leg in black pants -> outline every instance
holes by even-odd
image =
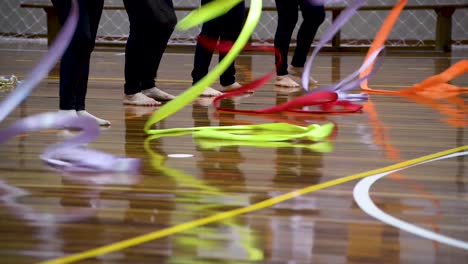
[[[319,27],[323,22],[325,18],[325,11],[323,5],[312,5],[308,0],[275,0],[278,14],[278,24],[275,36],[274,46],[280,51],[281,57],[281,63],[277,70],[277,84],[283,86],[300,86],[288,77],[288,52],[293,32],[298,20],[298,12],[300,7],[303,19],[303,21],[298,32],[297,39],[297,44],[291,64],[293,67],[300,68],[304,67],[310,47]],[[292,74],[301,75],[301,72],[296,71]],[[279,58],[275,55],[275,62],[277,63]]]
[[[304,0],[299,3],[301,11],[303,17],[303,21],[299,29],[297,36],[297,44],[292,61],[291,60],[291,65],[295,67],[304,67],[311,45],[316,35],[318,29],[325,19],[325,11],[324,6],[319,6],[311,5],[309,1]]]
[[[281,62],[277,70],[277,76],[287,75],[288,73],[287,69],[288,65],[288,52],[293,32],[294,29],[298,20],[298,0],[276,0],[276,5],[278,17],[277,27],[275,35],[274,44],[275,48],[278,49],[281,56]],[[275,63],[278,64],[279,57],[275,54]]]
[[[85,101],[87,90],[89,71],[90,57],[95,45],[95,41],[104,3],[104,0],[78,0],[79,10],[79,18],[76,30],[69,46],[63,55],[60,66],[60,110],[64,110],[73,114],[84,115],[94,118],[100,125],[106,125],[110,124],[108,121],[97,118],[91,115],[85,111]],[[60,22],[63,26],[67,18],[71,9],[71,0],[52,0],[53,5],[57,13]]]
[[[157,5],[164,4],[174,12],[171,0],[124,0],[124,4],[130,21],[130,34],[126,45],[125,66],[125,81],[124,90],[126,96],[123,103],[133,105],[156,105],[160,103],[155,100],[169,100],[175,97],[156,88],[155,84],[155,80],[160,63],[170,37],[174,29],[175,21],[169,25],[162,25],[157,16],[161,15]]]
[[[245,5],[244,0],[227,13],[220,17],[214,19],[203,24],[202,29],[199,36],[222,41],[229,41],[234,42],[238,37],[242,29],[244,19]],[[201,43],[197,42],[194,60],[194,67],[192,73],[193,84],[196,83],[208,74],[209,67],[213,53],[209,50],[203,47]],[[235,84],[235,78],[236,70],[233,62],[224,73],[220,77],[221,86],[228,87]],[[215,96],[220,93],[212,89],[207,89],[202,95],[211,95]],[[201,3],[203,5],[213,1],[211,0],[202,0]],[[225,54],[220,53],[219,60],[220,62],[225,56]]]

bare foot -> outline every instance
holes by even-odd
[[[95,116],[84,110],[79,110],[81,111],[76,111],[77,115],[80,116],[85,116],[93,119],[101,126],[109,126],[111,124],[110,121],[99,118]]]
[[[175,96],[165,92],[155,87],[152,88],[143,90],[142,89],[142,93],[148,97],[152,98],[156,100],[164,101],[168,101],[171,100],[175,98]]]
[[[210,87],[208,87],[202,92],[201,96],[211,97],[215,97],[223,94],[223,93],[217,90]]]
[[[288,69],[290,75],[300,78],[302,78],[303,73],[304,69],[304,67],[298,67],[290,66]],[[309,76],[309,85],[317,85],[318,83],[318,81],[313,78],[314,77]]]
[[[237,89],[242,87],[241,83],[235,82],[233,84],[225,86],[222,86],[223,91],[228,91]],[[254,90],[247,90],[249,91],[245,91],[245,93],[254,93]]]
[[[161,104],[161,103],[151,98],[140,92],[132,95],[125,95],[123,102],[123,103],[127,105],[146,106],[157,106]]]
[[[275,80],[274,85],[282,87],[299,87],[299,84],[292,79],[289,75],[285,75],[283,76],[277,76]]]

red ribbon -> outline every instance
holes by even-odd
[[[307,94],[296,98],[288,102],[275,106],[259,110],[241,110],[219,107],[220,100],[248,93],[259,88],[266,83],[275,75],[276,71],[274,70],[269,73],[251,82],[246,84],[239,88],[224,93],[213,100],[213,105],[217,111],[222,111],[249,114],[267,114],[278,113],[287,111],[291,112],[315,114],[346,113],[353,113],[361,110],[362,106],[350,102],[345,100],[338,100],[337,93],[330,91],[319,91]],[[220,54],[224,54],[228,52],[232,46],[234,42],[226,41],[219,41],[205,36],[199,36],[198,40],[201,45],[212,52],[218,50]],[[247,45],[243,50],[250,51],[273,51],[279,58],[277,62],[276,67],[281,63],[281,57],[279,52],[276,48],[267,46],[257,46]],[[306,110],[301,108],[311,106],[317,106],[317,110]]]

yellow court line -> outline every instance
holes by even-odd
[[[261,202],[248,206],[224,212],[160,230],[111,244],[53,260],[42,262],[38,264],[62,264],[71,263],[82,260],[91,258],[113,252],[121,250],[138,245],[157,239],[179,233],[197,227],[252,212],[271,207],[277,204],[296,197],[316,191],[370,176],[414,165],[433,159],[461,151],[468,151],[468,145],[436,153],[406,161],[378,169],[360,173],[314,185],[265,200]]]

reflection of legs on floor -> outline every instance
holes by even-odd
[[[201,96],[214,97],[218,96],[223,94],[223,93],[211,87],[207,87],[202,93]]]
[[[135,117],[139,117],[151,115],[152,113],[158,109],[158,107],[154,107],[138,106],[125,106],[125,114],[126,114],[125,118],[127,119]]]

